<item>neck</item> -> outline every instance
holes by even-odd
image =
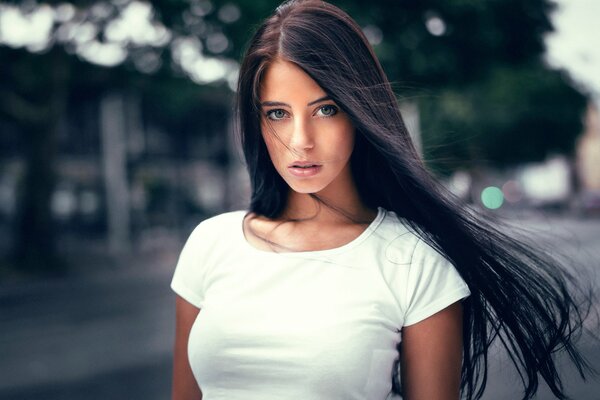
[[[321,223],[325,222],[368,222],[372,220],[377,212],[366,207],[361,200],[354,184],[341,188],[329,187],[315,194],[316,198],[308,194],[296,192],[290,189],[288,197],[288,201],[282,215],[283,219],[309,219],[313,222]]]

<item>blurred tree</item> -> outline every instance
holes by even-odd
[[[172,27],[166,26],[149,3],[136,1],[84,1],[76,3],[52,1],[39,4],[32,2],[0,2],[0,117],[19,128],[24,159],[24,173],[18,188],[14,247],[11,252],[12,263],[22,270],[56,273],[63,271],[67,266],[56,251],[56,229],[51,210],[51,201],[56,182],[57,137],[59,122],[63,119],[69,97],[75,89],[95,93],[99,97],[112,92],[134,91],[145,97],[159,119],[182,117],[194,112],[200,104],[227,104],[231,95],[226,83],[236,65],[231,59],[203,56],[200,38],[216,33],[218,29],[207,25],[206,32],[195,31],[196,25],[186,23],[194,6],[197,14],[210,12],[208,3],[180,1],[164,1],[164,20],[172,23]],[[214,54],[224,51],[213,46]],[[190,79],[201,85],[190,84]],[[152,107],[155,102],[162,105]]]
[[[576,137],[582,130],[582,111],[586,104],[585,97],[566,83],[563,74],[535,64],[509,68],[505,66],[493,68],[487,78],[475,84],[445,88],[436,96],[429,96],[421,99],[422,113],[427,116],[422,122],[424,143],[431,166],[440,173],[461,169],[471,170],[481,165],[500,167],[531,161],[542,161],[550,154],[562,154],[572,157]]]
[[[63,266],[56,253],[55,234],[49,205],[55,184],[54,160],[57,146],[56,128],[65,104],[67,93],[66,83],[70,68],[69,62],[55,50],[41,56],[35,56],[29,53],[0,48],[0,60],[10,59],[10,63],[0,62],[0,89],[2,93],[0,97],[0,116],[15,123],[20,129],[23,137],[25,170],[17,192],[17,217],[14,254],[15,261],[22,267],[29,269],[47,269],[54,272]]]
[[[451,84],[466,84],[478,81],[488,74],[489,69],[500,64],[514,66],[526,63],[541,56],[544,51],[543,35],[552,30],[549,14],[553,4],[548,0],[401,0],[371,1],[367,9],[358,1],[347,1],[349,11],[362,22],[373,42],[382,42],[375,47],[391,79],[406,85],[433,88],[441,87]]]

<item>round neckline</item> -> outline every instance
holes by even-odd
[[[241,213],[241,224],[239,224],[239,237],[245,248],[256,254],[272,255],[279,256],[290,256],[295,257],[329,255],[341,253],[351,249],[358,245],[371,235],[377,228],[383,220],[386,214],[386,210],[382,207],[378,207],[378,211],[376,216],[366,228],[354,239],[340,246],[328,249],[319,250],[297,251],[289,251],[279,252],[263,250],[256,247],[249,243],[244,232],[244,219],[248,212]]]

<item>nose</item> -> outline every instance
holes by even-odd
[[[299,151],[305,151],[314,148],[314,139],[311,127],[309,123],[299,118],[294,121],[293,130],[290,140],[290,145],[292,149]]]

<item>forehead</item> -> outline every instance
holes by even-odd
[[[303,100],[307,99],[311,100],[318,97],[325,95],[326,93],[308,74],[295,64],[289,61],[281,59],[277,59],[268,66],[264,74],[261,82],[259,95],[261,101],[271,100],[288,101],[295,99]]]

